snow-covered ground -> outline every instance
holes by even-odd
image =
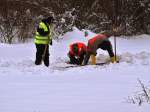
[[[141,106],[134,105],[127,102],[126,98],[131,95],[135,92],[141,90],[137,79],[139,79],[145,84],[149,84],[150,78],[150,36],[146,35],[137,36],[132,39],[125,39],[117,38],[117,53],[121,58],[120,63],[101,66],[93,66],[91,65],[73,68],[62,69],[58,68],[66,65],[64,62],[68,60],[67,55],[69,44],[74,42],[79,41],[87,43],[88,39],[96,34],[90,33],[88,38],[83,37],[83,32],[76,29],[72,32],[69,32],[65,34],[62,40],[58,41],[54,41],[53,46],[50,50],[51,53],[50,58],[50,65],[48,68],[43,65],[37,66],[34,65],[35,53],[35,47],[33,43],[19,44],[7,45],[9,44],[0,44],[0,112],[150,112],[150,105],[146,103]],[[98,50],[97,58],[99,62],[107,60],[109,58],[107,52],[100,50]],[[113,36],[111,40],[113,44]]]

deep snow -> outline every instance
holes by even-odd
[[[69,44],[74,42],[79,41],[87,43],[88,39],[96,34],[90,32],[89,38],[83,37],[83,32],[76,29],[73,31],[65,34],[60,41],[54,41],[53,45],[50,49],[51,54],[50,57],[50,61],[51,65],[48,68],[43,65],[37,66],[34,65],[35,53],[35,47],[33,43],[19,44],[7,45],[9,44],[0,44],[0,112],[150,112],[150,105],[146,103],[139,107],[139,106],[127,103],[126,98],[131,95],[135,92],[141,90],[137,79],[140,79],[144,84],[148,84],[150,79],[150,43],[150,36],[146,35],[137,36],[132,39],[127,39],[117,38],[117,53],[121,58],[120,63],[101,66],[95,66],[89,65],[89,66],[73,68],[63,69],[59,69],[56,67],[65,66],[64,62],[68,60],[66,55],[68,51]],[[99,62],[109,59],[107,52],[98,49],[98,53],[97,57]],[[113,37],[110,37],[111,40],[113,44]]]

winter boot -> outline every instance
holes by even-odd
[[[91,55],[91,57],[92,65],[96,65],[96,56],[95,55]]]

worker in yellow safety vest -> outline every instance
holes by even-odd
[[[43,60],[46,67],[47,66],[48,68],[49,64],[49,44],[52,45],[52,33],[51,26],[53,22],[53,20],[54,20],[52,16],[51,16],[47,18],[42,20],[41,21],[38,26],[37,29],[37,30],[34,37],[34,42],[36,46],[36,56],[35,65],[40,65],[42,62]]]

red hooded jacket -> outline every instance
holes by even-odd
[[[95,53],[97,49],[98,49],[100,44],[105,40],[107,39],[107,36],[106,36],[102,34],[99,34],[89,40],[88,42],[87,51],[90,52],[94,52]]]
[[[74,43],[70,45],[70,52],[69,50],[70,55],[75,55],[76,57],[76,53],[74,53],[73,48],[75,46],[77,46],[78,50],[77,56],[78,56],[79,58],[82,53],[86,53],[86,51],[87,49],[85,44],[80,42],[76,42],[78,43]]]

